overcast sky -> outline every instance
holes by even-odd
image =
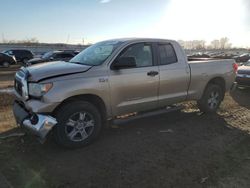
[[[1,36],[0,41],[3,37],[8,40],[20,40],[35,37],[41,42],[82,43],[83,37],[86,42],[94,42],[106,39],[124,37],[151,37],[188,40],[205,40],[210,41],[217,38],[225,37],[229,37],[234,46],[250,46],[250,6],[250,0],[87,0],[4,0],[0,0],[1,4],[0,9],[0,32]]]

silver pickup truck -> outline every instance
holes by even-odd
[[[68,62],[54,62],[46,63],[24,68],[17,72],[15,78],[15,90],[16,100],[13,107],[14,114],[18,125],[32,131],[36,135],[43,140],[49,132],[52,132],[55,139],[59,144],[68,147],[79,147],[90,143],[96,139],[106,121],[115,119],[120,116],[133,113],[141,113],[166,108],[166,106],[189,100],[193,100],[197,101],[198,106],[201,111],[212,113],[216,111],[224,97],[225,92],[232,87],[237,69],[234,60],[208,60],[188,62],[187,57],[180,45],[176,42],[171,40],[155,39],[118,39],[100,42],[93,45],[84,50]]]

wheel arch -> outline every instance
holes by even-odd
[[[83,95],[78,95],[72,96],[68,98],[67,98],[60,103],[54,110],[52,114],[55,115],[61,107],[65,105],[74,101],[86,101],[96,106],[100,113],[103,121],[106,121],[108,116],[107,113],[107,109],[105,104],[101,97],[98,96],[93,94],[81,94]]]
[[[226,90],[226,83],[223,77],[215,77],[211,79],[210,79],[206,85],[205,89],[204,87],[203,95],[205,91],[208,86],[212,84],[220,86],[223,92],[223,94],[224,94]],[[224,99],[224,95],[223,95],[223,99]]]

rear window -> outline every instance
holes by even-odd
[[[166,65],[170,64],[177,63],[177,57],[174,49],[172,45],[170,44],[160,44],[159,47],[160,63],[162,65]]]

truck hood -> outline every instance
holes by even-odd
[[[88,71],[91,67],[91,66],[76,64],[67,62],[59,61],[54,61],[56,62],[41,63],[43,64],[34,65],[27,68],[27,70],[29,73],[29,81],[36,82],[46,79],[50,78],[55,77],[72,74],[84,72]]]

